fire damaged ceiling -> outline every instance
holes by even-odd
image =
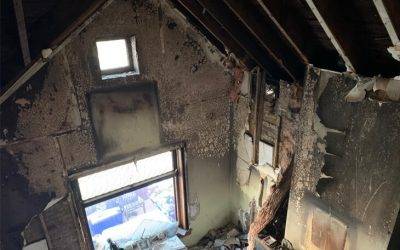
[[[2,0],[2,73],[0,105],[1,213],[1,243],[6,249],[15,250],[44,244],[46,249],[89,249],[131,247],[154,246],[168,237],[149,231],[150,220],[174,223],[174,231],[171,236],[190,249],[254,247],[265,246],[269,249],[378,249],[399,249],[400,163],[400,79],[399,0],[362,0],[347,2],[342,0],[80,0]]]
[[[398,2],[389,0],[379,1],[388,11],[389,20],[393,23],[394,29],[388,29],[386,24],[382,22],[381,15],[378,11],[379,6],[375,6],[373,1],[321,1],[305,0],[283,1],[275,0],[271,1],[259,0],[246,1],[230,0],[218,1],[200,0],[194,1],[176,0],[178,8],[183,8],[204,27],[233,53],[237,50],[245,51],[245,55],[236,54],[245,64],[248,60],[265,68],[273,77],[284,79],[301,79],[304,71],[304,65],[310,63],[316,66],[333,70],[343,71],[347,68],[354,72],[368,76],[379,74],[389,77],[395,76],[400,70],[400,63],[393,59],[387,49],[395,43],[392,38],[400,33],[398,15],[393,14],[400,12],[400,6]]]
[[[365,76],[380,75],[384,77],[395,77],[400,71],[400,63],[394,59],[388,51],[389,46],[396,51],[400,29],[400,17],[395,14],[400,12],[400,3],[395,0],[376,0],[350,1],[278,0],[253,0],[249,1],[231,0],[216,1],[208,0],[172,0],[173,4],[218,48],[225,53],[232,53],[248,68],[258,65],[265,69],[269,78],[293,81],[302,80],[305,67],[308,64],[331,70],[342,71],[349,70]],[[103,0],[91,1],[72,1],[15,0],[11,1],[2,1],[2,47],[1,60],[2,74],[1,85],[2,93],[31,65],[35,58],[40,58],[40,50],[47,48],[53,48],[59,46],[63,39],[99,6],[107,1]]]

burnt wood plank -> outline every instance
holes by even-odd
[[[345,69],[339,65],[341,58],[333,46],[327,48],[321,44],[320,38],[313,30],[311,26],[307,21],[307,16],[304,9],[299,7],[304,5],[298,0],[285,1],[279,0],[252,0],[253,4],[263,11],[264,15],[268,18],[272,20],[277,27],[288,40],[290,43],[294,43],[297,48],[296,50],[300,51],[307,60],[310,63],[318,67],[330,69],[333,70],[342,71]]]
[[[254,61],[266,70],[267,74],[271,77],[277,79],[282,79],[293,80],[293,78],[283,70],[279,66],[269,55],[257,42],[257,40],[238,18],[230,11],[228,6],[227,6],[221,1],[203,0],[199,0],[200,5],[212,16],[233,38],[246,52]]]
[[[184,8],[206,29],[221,43],[229,50],[235,54],[249,70],[253,67],[254,63],[250,60],[245,52],[241,46],[237,43],[235,41],[229,33],[223,28],[221,26],[209,13],[203,11],[203,7],[195,1],[187,0],[177,0],[178,3]]]
[[[254,6],[245,1],[233,0],[224,0],[225,3],[231,10],[241,21],[252,34],[260,43],[263,47],[282,69],[286,71],[293,79],[301,79],[304,72],[304,67],[308,60],[304,58],[301,52],[299,53],[294,49],[281,32],[270,19],[266,19],[258,9]]]

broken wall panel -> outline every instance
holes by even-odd
[[[76,215],[72,213],[70,202],[67,196],[50,205],[50,203],[39,216],[41,220],[43,228],[45,232],[48,246],[52,249],[63,249],[67,250],[72,249],[81,249],[80,245],[79,240],[78,230],[75,223],[76,221]]]
[[[1,138],[5,144],[17,141],[23,139],[29,139],[46,136],[50,134],[56,134],[61,133],[75,129],[81,125],[80,115],[74,88],[71,78],[67,60],[66,59],[64,53],[59,53],[49,64],[49,65],[41,70],[24,85],[15,95],[2,105],[1,120]]]
[[[309,228],[306,220],[308,212],[318,207],[323,210],[340,218],[347,228],[345,246],[351,249],[386,249],[396,220],[400,204],[399,190],[400,186],[398,178],[400,171],[398,167],[400,160],[400,147],[397,140],[400,134],[400,105],[395,103],[385,103],[381,104],[373,100],[365,100],[359,103],[346,103],[345,97],[349,90],[354,86],[355,80],[352,76],[311,68],[307,73],[303,103],[309,104],[301,109],[301,128],[299,132],[292,183],[289,205],[286,236],[297,249],[308,244],[306,232]],[[328,249],[326,245],[316,249]]]
[[[8,153],[17,159],[18,170],[18,174],[23,176],[28,180],[31,193],[48,193],[54,196],[61,196],[67,192],[66,188],[64,184],[65,171],[59,149],[54,138],[43,138],[45,139],[36,140],[24,143],[7,146],[5,149]]]
[[[290,85],[285,82],[280,82],[280,95],[277,100],[269,104],[267,109],[264,109],[261,139],[264,140],[274,146],[274,170],[263,171],[261,167],[252,167],[250,150],[253,145],[246,140],[245,132],[250,111],[248,99],[243,97],[239,98],[239,103],[235,106],[236,111],[234,115],[234,132],[233,137],[235,153],[232,157],[233,158],[232,189],[236,194],[233,204],[234,213],[232,218],[235,222],[241,219],[241,215],[253,213],[257,215],[253,208],[254,203],[258,211],[271,197],[272,187],[283,181],[282,176],[289,168],[294,154],[295,136],[298,120],[298,113],[301,101],[301,88],[297,85]],[[263,179],[264,184],[260,181]],[[269,107],[273,107],[272,111]]]
[[[43,231],[43,227],[39,217],[40,216],[36,215],[35,216],[31,218],[29,222],[26,226],[23,232],[23,238],[27,245],[37,242],[43,239],[45,239],[45,232]]]
[[[4,149],[0,149],[1,166],[1,232],[2,246],[6,249],[21,249],[23,245],[23,240],[21,233],[30,221],[32,217],[39,213],[51,199],[51,194],[47,193],[33,193],[28,180],[23,175],[19,173],[20,168],[25,168],[18,163],[18,157],[9,153]],[[40,234],[40,232],[31,233],[27,235],[28,240],[32,240],[36,237],[32,234]]]

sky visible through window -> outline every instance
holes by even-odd
[[[97,49],[99,62],[101,70],[108,70],[122,68],[129,66],[129,60],[127,46],[125,39],[117,39],[119,40],[101,41],[96,42]]]
[[[172,151],[167,152],[156,155],[134,162],[130,162],[126,164],[79,178],[78,182],[82,200],[86,200],[118,189],[166,173],[173,170]]]

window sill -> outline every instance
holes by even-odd
[[[184,238],[190,235],[191,235],[192,230],[191,228],[187,229],[178,228],[176,235],[180,238]]]
[[[116,73],[110,74],[106,74],[101,76],[102,80],[107,80],[111,79],[127,77],[128,76],[139,75],[140,73],[136,71],[127,71],[129,72]]]

